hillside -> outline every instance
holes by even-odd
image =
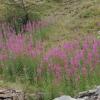
[[[49,34],[50,40],[52,42],[60,41],[68,39],[68,40],[74,38],[78,36],[83,36],[89,33],[91,34],[95,34],[95,36],[100,29],[100,0],[66,0],[64,1],[62,2],[64,3],[60,3],[51,11],[50,12],[50,20],[55,20],[55,25],[54,23]]]
[[[45,33],[48,38],[49,36],[49,41],[47,37],[47,39],[50,43],[52,42],[56,42],[64,40],[69,40],[78,36],[83,36],[89,33],[94,34],[96,35],[97,33],[100,29],[100,0],[63,0],[60,2],[59,2],[56,0],[35,0],[33,1],[29,0],[25,0],[27,1],[31,1],[28,3],[32,3],[35,5],[30,6],[30,10],[33,14],[33,12],[37,12],[40,16],[41,14],[42,19],[46,19],[51,25],[49,26],[48,30],[45,31],[45,29],[43,30]],[[3,14],[4,4],[3,6],[1,3],[1,17]],[[45,41],[46,43],[46,40]]]

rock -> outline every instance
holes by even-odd
[[[75,97],[77,98],[81,98],[87,95],[85,94],[88,94],[88,91],[83,91],[85,92],[81,92]]]
[[[70,96],[64,96],[66,95],[53,99],[56,100],[86,100],[84,99],[79,98],[77,99],[73,98]]]
[[[0,89],[0,100],[25,100],[24,95],[24,93],[22,91],[10,89]]]
[[[56,100],[77,100],[75,99],[70,96],[64,96],[66,95],[53,99]]]
[[[66,95],[53,99],[56,100],[77,100],[69,96],[64,96]]]
[[[96,95],[100,95],[100,87],[97,87],[97,89],[95,93]]]
[[[100,100],[100,86],[97,87],[91,90],[82,92],[78,94],[79,95],[75,97],[77,98],[80,98],[86,100]]]

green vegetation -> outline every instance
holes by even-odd
[[[90,87],[94,87],[96,85],[100,85],[100,77],[99,79],[100,73],[100,33],[100,0],[42,0],[38,1],[34,0],[0,0],[0,87],[8,87],[21,89],[26,92],[30,93],[34,93],[43,92],[43,100],[51,100],[56,97],[63,94],[75,96],[78,92],[89,89]],[[38,100],[36,99],[30,97],[30,100]]]

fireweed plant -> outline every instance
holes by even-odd
[[[94,36],[88,36],[81,39],[74,40],[72,41],[66,42],[61,45],[47,49],[45,47],[39,40],[34,43],[33,38],[33,34],[20,34],[16,35],[13,30],[9,30],[9,32],[0,33],[0,76],[1,76],[3,80],[11,81],[13,82],[20,81],[21,83],[25,83],[27,82],[33,86],[34,87],[36,86],[37,91],[42,91],[50,94],[48,97],[52,98],[58,95],[63,94],[67,94],[74,95],[76,92],[84,90],[92,86],[100,84],[100,39],[99,39]],[[4,33],[6,37],[6,41],[3,37]],[[27,26],[28,27],[31,25]]]

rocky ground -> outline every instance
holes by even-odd
[[[63,95],[63,96],[53,99],[54,100],[100,100],[100,86],[99,86],[95,88],[94,89],[82,92],[81,92],[74,98],[73,98],[70,96]],[[25,95],[25,93],[20,90],[6,89],[0,89],[0,100],[28,100],[27,95]],[[36,98],[36,95],[32,95],[31,94],[32,98]],[[39,98],[35,99],[38,100],[42,100]]]
[[[100,86],[97,87],[93,89],[88,91],[80,92],[78,96],[76,97],[78,98],[82,98],[84,100],[100,100]]]
[[[73,98],[69,96],[63,96],[53,99],[56,100],[100,100],[100,86],[97,87],[91,90],[87,91],[81,92],[74,98]]]
[[[0,89],[0,100],[25,100],[25,97],[24,92],[23,92],[20,90],[6,89]]]

